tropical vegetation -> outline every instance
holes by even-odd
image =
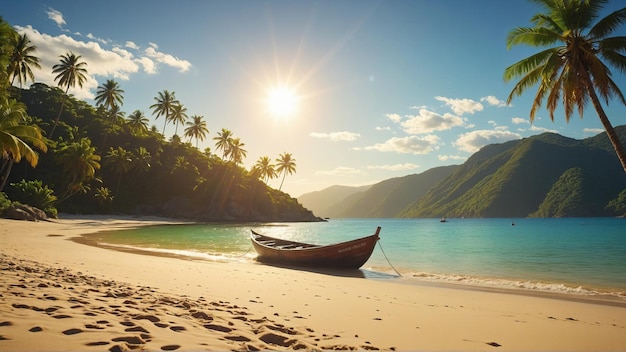
[[[305,209],[292,197],[263,183],[275,177],[274,173],[259,175],[254,167],[247,171],[242,165],[247,153],[244,142],[225,127],[213,139],[216,151],[221,152],[221,156],[213,154],[209,148],[198,150],[198,142],[207,139],[209,131],[204,115],[193,115],[188,122],[187,110],[171,90],[161,90],[149,107],[155,117],[164,119],[163,131],[159,132],[156,126],[149,127],[149,121],[142,111],[136,110],[127,116],[122,110],[125,92],[116,80],[110,79],[98,86],[93,106],[68,94],[70,88],[83,85],[88,77],[88,64],[81,56],[71,52],[61,55],[53,70],[58,88],[37,82],[33,69],[40,67],[35,48],[26,36],[18,34],[0,18],[0,128],[0,192],[0,212],[11,202],[24,203],[41,208],[50,216],[56,216],[57,211],[76,213],[127,213],[171,216],[207,220],[302,221],[318,220],[311,212]],[[168,123],[175,124],[175,135],[166,141],[164,131]],[[179,125],[185,126],[184,132],[185,142],[177,134]],[[295,172],[294,164],[287,172]],[[22,86],[32,80],[29,88]]]
[[[582,119],[585,107],[590,99],[624,170],[626,173],[626,153],[622,144],[606,114],[601,100],[608,105],[610,98],[616,97],[622,104],[626,105],[625,97],[612,78],[611,65],[621,72],[626,74],[626,36],[612,34],[626,22],[626,7],[608,14],[606,17],[598,19],[606,0],[533,0],[544,8],[545,12],[535,15],[531,20],[535,27],[518,27],[511,31],[506,39],[508,48],[522,44],[535,47],[556,46],[545,49],[506,68],[504,75],[506,81],[521,77],[507,99],[508,103],[531,87],[538,85],[538,89],[530,111],[530,121],[533,121],[537,110],[545,99],[550,118],[554,121],[554,112],[561,101],[564,108],[565,118],[567,122],[576,108]]]

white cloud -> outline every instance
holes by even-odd
[[[180,72],[186,72],[190,69],[191,65],[190,61],[180,59],[171,55],[160,52],[155,49],[159,48],[151,42],[151,46],[144,51],[144,52],[148,57],[153,59],[160,63],[176,68],[178,68]]]
[[[379,127],[379,126],[375,128],[375,130],[380,131],[390,131],[391,129],[392,128],[388,126],[384,127]]]
[[[515,124],[528,124],[531,122],[527,119],[518,117],[513,117],[512,119],[512,123]]]
[[[364,150],[374,150],[384,152],[409,153],[412,154],[426,154],[439,148],[440,137],[433,135],[427,135],[425,136],[412,136],[400,138],[394,137],[383,143],[379,143],[372,146],[365,147]]]
[[[505,101],[502,101],[498,99],[494,96],[487,96],[480,99],[481,102],[487,102],[489,105],[499,107],[504,107],[508,106]]]
[[[600,128],[584,128],[583,131],[586,134],[599,134],[605,132],[605,130]]]
[[[399,123],[402,119],[402,116],[401,116],[398,114],[386,114],[385,116],[390,120],[395,123]]]
[[[368,166],[368,169],[375,169],[391,171],[400,171],[413,170],[417,169],[420,165],[409,163],[403,163],[405,164],[385,165],[378,165]]]
[[[310,133],[310,136],[315,138],[322,139],[328,139],[334,142],[339,141],[353,141],[359,138],[361,134],[345,131],[340,131],[342,132],[322,133],[314,132]]]
[[[157,73],[156,69],[156,65],[153,60],[147,57],[142,57],[134,60],[134,61],[142,66],[145,73],[150,74],[155,74]]]
[[[125,47],[132,49],[139,49],[139,46],[135,43],[131,41],[127,41],[125,44]]]
[[[135,54],[119,46],[109,48],[101,46],[95,39],[88,41],[77,40],[70,36],[65,34],[54,36],[39,32],[31,26],[23,27],[15,26],[16,31],[21,34],[26,33],[37,48],[37,55],[41,61],[41,69],[34,69],[37,82],[41,82],[52,86],[56,86],[52,72],[52,67],[59,63],[60,56],[70,52],[81,56],[81,60],[85,62],[88,75],[82,88],[77,86],[69,89],[69,93],[74,95],[78,99],[93,99],[98,83],[97,77],[111,77],[122,80],[128,80],[131,74],[139,72],[140,68],[149,75],[157,72],[158,64],[170,65],[177,68],[182,72],[187,71],[191,65],[188,61],[176,58],[171,55],[158,52],[154,50],[157,46],[151,42],[151,53],[155,56],[155,60],[140,53]],[[132,49],[134,43],[128,41],[125,46]],[[96,38],[90,33],[89,37]]]
[[[470,99],[455,99],[438,96],[436,96],[435,99],[443,102],[450,107],[452,111],[458,115],[461,115],[465,113],[473,114],[478,111],[482,111],[484,106],[480,103]]]
[[[558,133],[558,131],[557,130],[549,129],[532,125],[530,128],[531,131],[540,132],[545,132]]]
[[[318,171],[314,174],[318,175],[335,176],[359,174],[361,173],[361,171],[357,169],[349,167],[338,167],[334,169],[327,171]]]
[[[462,151],[473,153],[477,151],[484,146],[491,144],[500,143],[523,138],[519,134],[508,131],[498,130],[477,130],[459,135],[458,140],[452,144]]]
[[[463,161],[467,159],[468,158],[464,156],[454,155],[438,155],[438,159],[441,161],[446,161],[450,160],[459,161]]]
[[[463,126],[466,121],[462,118],[449,113],[441,115],[425,109],[420,109],[418,115],[410,116],[412,115],[407,115],[407,120],[402,122],[401,125],[408,134],[422,134],[431,133],[435,131],[441,131],[448,130],[454,127]]]
[[[65,21],[61,12],[50,8],[47,12],[48,18],[55,22],[57,26],[61,27],[66,24],[66,21]]]

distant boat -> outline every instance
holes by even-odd
[[[446,217],[442,217],[440,220],[440,222],[447,222],[447,218]]]
[[[347,268],[358,269],[369,259],[378,240],[381,227],[377,227],[376,232],[372,235],[349,241],[330,245],[319,245],[297,242],[275,238],[263,235],[251,230],[251,241],[258,255],[257,260],[263,262],[288,265],[311,267],[342,268]]]

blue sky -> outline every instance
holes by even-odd
[[[422,172],[437,166],[460,164],[484,145],[528,137],[548,131],[579,139],[593,136],[603,131],[594,109],[588,108],[582,121],[576,114],[567,125],[560,109],[552,122],[544,108],[538,111],[533,125],[527,120],[535,89],[507,105],[503,104],[515,82],[504,83],[503,69],[538,50],[524,47],[506,50],[505,35],[516,26],[530,26],[530,18],[542,9],[528,0],[447,0],[379,1],[357,0],[329,1],[160,1],[54,1],[21,0],[2,5],[1,16],[21,33],[27,33],[37,48],[44,68],[35,71],[36,81],[56,86],[50,68],[69,50],[83,57],[90,75],[84,87],[69,92],[91,104],[98,85],[114,78],[125,92],[122,110],[128,114],[140,109],[161,131],[164,117],[155,120],[149,107],[160,90],[172,90],[191,115],[204,115],[210,134],[198,147],[215,149],[213,138],[223,128],[228,128],[243,142],[248,153],[243,165],[249,169],[262,155],[274,159],[286,151],[296,159],[297,173],[287,176],[282,189],[294,196],[336,185],[358,186]],[[296,110],[287,116],[278,116],[268,111],[267,96],[277,87],[283,87],[296,95]],[[626,108],[613,100],[606,111],[614,126],[626,124]],[[613,69],[614,79],[626,91],[626,77]],[[607,14],[622,6],[615,0],[607,6]],[[169,139],[176,128],[170,124],[165,133]],[[269,182],[278,189],[280,178]],[[626,35],[624,27],[615,34]]]

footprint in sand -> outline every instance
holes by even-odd
[[[161,347],[161,350],[166,351],[173,351],[178,349],[182,346],[178,345],[166,345]]]
[[[78,334],[84,332],[80,329],[76,328],[71,328],[73,329],[69,329],[62,332],[65,335],[73,335]]]

